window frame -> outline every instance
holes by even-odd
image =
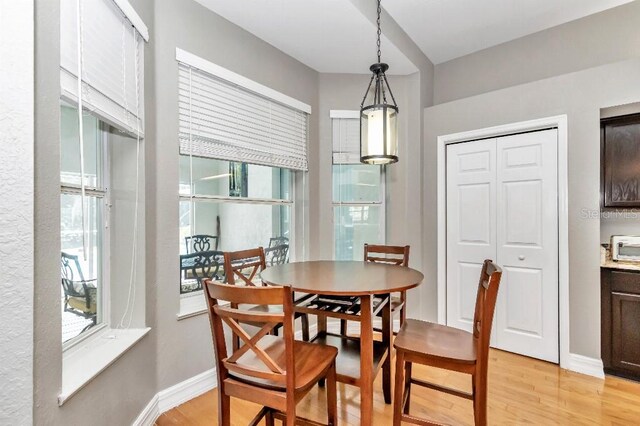
[[[336,202],[333,198],[333,189],[332,192],[332,242],[332,256],[335,261],[336,254],[335,214],[336,208],[345,207],[359,207],[378,206],[381,210],[380,219],[378,224],[380,230],[381,240],[380,244],[386,244],[386,170],[385,166],[371,166],[373,167],[380,167],[380,201],[354,201],[344,202],[340,201]],[[333,167],[350,166],[348,165],[332,164],[332,185],[333,183]]]
[[[380,196],[379,201],[352,201],[344,202],[335,200],[333,192],[334,176],[334,167],[347,167],[361,164],[333,164],[333,133],[332,131],[332,141],[331,145],[332,153],[330,157],[331,161],[331,204],[332,236],[332,258],[336,259],[336,243],[335,220],[335,214],[336,208],[345,207],[379,206],[381,210],[379,225],[381,240],[380,244],[386,244],[386,200],[387,196],[386,189],[386,166],[383,165],[371,167],[380,167]],[[350,110],[331,110],[329,115],[332,128],[335,119],[359,119],[360,115],[360,111]]]
[[[110,153],[108,130],[109,125],[99,117],[92,114],[88,111],[83,111],[83,115],[88,114],[97,119],[101,154],[101,161],[96,168],[100,168],[101,178],[101,187],[85,186],[85,196],[95,198],[102,206],[102,223],[97,225],[103,228],[100,244],[102,252],[101,256],[100,281],[101,288],[98,293],[97,311],[100,321],[93,327],[62,343],[63,354],[84,341],[102,331],[111,328],[110,261],[111,240],[110,235],[110,210],[111,205],[110,166]],[[64,183],[60,180],[60,195],[81,195],[81,185]],[[77,107],[62,102],[61,106],[70,106],[77,109]]]
[[[191,232],[193,236],[193,216],[195,202],[207,202],[237,204],[262,205],[275,206],[290,206],[291,210],[289,228],[290,233],[289,238],[289,256],[292,261],[296,260],[295,250],[296,246],[295,230],[296,228],[296,183],[305,172],[291,169],[287,169],[292,177],[289,179],[288,188],[290,195],[289,199],[277,198],[245,197],[198,194],[188,194],[180,193],[178,184],[178,203],[186,202],[190,202],[190,222]],[[207,310],[203,289],[185,293],[179,293],[180,303],[179,312],[176,319],[180,320],[205,313]],[[285,170],[286,168],[260,165],[263,167],[270,167]],[[183,154],[177,156],[193,157],[191,155]],[[178,282],[178,293],[181,283],[182,282]],[[189,167],[193,167],[191,160]],[[228,161],[224,160],[211,159],[219,161]],[[243,164],[252,165],[249,163],[241,163]],[[177,253],[180,255],[180,248]]]

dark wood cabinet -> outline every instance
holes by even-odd
[[[601,272],[602,330],[601,336],[602,346],[601,351],[605,373],[640,380],[640,272],[634,272],[603,268]]]
[[[640,208],[640,114],[636,114],[603,120],[601,124],[601,172],[603,199],[603,208]]]

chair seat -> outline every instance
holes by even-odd
[[[476,349],[473,335],[469,332],[450,327],[418,320],[410,319],[406,319],[394,342],[394,347],[399,350],[427,358],[431,358],[466,364],[474,364],[477,358]]]
[[[295,390],[303,389],[319,381],[336,358],[338,351],[336,347],[299,341],[294,341],[295,367]],[[285,341],[281,337],[266,335],[256,345],[267,353],[277,365],[284,369],[285,365]],[[246,376],[229,370],[230,377],[245,383],[283,392],[286,390],[286,383]],[[269,371],[262,361],[256,355],[254,351],[250,350],[236,361],[243,366],[251,366],[256,369],[264,371]]]

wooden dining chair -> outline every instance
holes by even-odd
[[[383,263],[408,267],[409,263],[410,246],[371,245],[364,243],[364,261],[378,263]],[[396,313],[400,312],[400,327],[406,319],[406,292],[402,292],[397,295],[392,295],[390,300],[391,306],[391,310],[392,320]],[[340,324],[341,334],[346,336],[347,332],[347,320],[341,320]],[[375,331],[382,332],[381,329],[374,328]],[[378,316],[382,315],[381,311]]]
[[[251,249],[224,253],[224,266],[226,282],[232,285],[240,284],[246,286],[263,286],[262,282],[258,280],[258,274],[266,268],[266,260],[264,250],[262,247]],[[301,318],[302,332],[304,341],[309,341],[309,323],[307,314],[298,312],[294,313],[295,319]],[[281,312],[281,307],[260,304],[257,302],[251,302],[255,305],[249,309],[254,312],[273,313]],[[238,336],[234,336],[233,343],[234,350],[239,348],[240,340]],[[277,335],[281,325],[276,325],[273,330],[273,334]]]
[[[296,405],[320,379],[326,379],[328,425],[337,425],[336,375],[335,362],[338,350],[334,347],[294,340],[293,298],[290,287],[262,287],[227,285],[209,279],[205,281],[208,308],[213,339],[218,381],[218,425],[225,426],[231,425],[230,398],[235,397],[264,406],[249,424],[256,425],[264,418],[268,426],[274,426],[274,419],[281,419],[286,426],[297,424],[320,425],[312,420],[296,418]],[[228,353],[223,324],[229,327],[233,335],[243,340],[243,346]],[[237,308],[255,303],[280,307],[278,311],[258,312]],[[241,327],[240,322],[248,322],[262,325],[257,334],[250,336]],[[283,326],[284,336],[280,337],[269,334],[277,324]],[[229,301],[231,306],[220,305],[218,301]]]
[[[487,425],[487,382],[488,360],[490,337],[497,296],[502,273],[501,269],[490,260],[485,260],[482,268],[477,293],[472,333],[447,326],[411,319],[406,320],[395,340],[394,345],[396,352],[396,366],[393,425],[398,426],[404,421],[421,425],[431,425],[436,424],[409,414],[411,390],[411,385],[417,385],[444,392],[473,401],[475,425]],[[472,392],[468,393],[420,380],[412,376],[412,363],[414,363],[470,374],[472,381]]]

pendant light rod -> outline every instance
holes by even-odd
[[[380,63],[381,61],[381,0],[378,0],[377,3],[377,62]]]
[[[361,163],[376,165],[392,164],[398,161],[397,119],[398,107],[386,77],[386,72],[389,68],[388,64],[381,62],[381,11],[381,0],[377,0],[377,18],[376,22],[377,28],[376,41],[377,53],[377,62],[369,66],[372,74],[360,107],[360,159]],[[389,103],[387,99],[387,91],[393,103]]]

